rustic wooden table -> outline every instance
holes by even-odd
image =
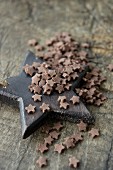
[[[106,65],[113,62],[113,1],[111,0],[70,0],[53,0],[39,0],[41,1],[33,0],[20,0],[22,1],[14,0],[5,0],[0,2],[0,79],[7,78],[7,77],[17,75],[21,64],[28,49],[27,44],[28,39],[36,37],[42,42],[57,32],[66,31],[70,32],[77,40],[84,41],[89,41],[93,42],[93,52],[97,54],[94,60],[101,69],[104,75],[107,76],[107,80],[101,87],[101,89],[108,99],[101,107],[88,106],[89,110],[96,116],[96,127],[100,129],[102,135],[98,138],[93,140],[85,133],[84,141],[72,150],[65,151],[61,156],[53,152],[53,145],[48,153],[46,155],[50,161],[46,169],[51,170],[68,170],[68,157],[71,155],[75,155],[80,161],[80,165],[79,170],[113,170],[113,73],[112,73],[106,69]],[[38,144],[43,141],[43,135],[40,129],[26,140],[21,139],[21,131],[19,111],[0,102],[0,170],[34,170],[39,169],[35,163],[40,154],[35,151]],[[65,122],[64,121],[65,127],[62,131],[62,135],[58,142],[62,141],[64,137],[76,131],[76,127],[73,123]]]

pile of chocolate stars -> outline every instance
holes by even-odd
[[[97,68],[93,67],[90,62],[91,54],[90,48],[90,44],[86,43],[80,43],[73,39],[73,37],[69,34],[64,32],[59,34],[47,41],[45,46],[41,46],[37,40],[33,39],[28,41],[28,44],[33,47],[36,51],[36,56],[42,59],[42,63],[35,62],[31,65],[24,66],[24,70],[27,75],[31,76],[31,83],[28,88],[33,93],[32,97],[34,101],[41,102],[43,95],[51,95],[55,90],[59,95],[58,100],[60,108],[66,109],[69,107],[69,103],[66,100],[66,96],[59,96],[63,92],[70,89],[73,83],[79,76],[82,71],[88,66],[90,69],[90,71],[86,73],[85,77],[83,78],[81,86],[78,88],[74,89],[77,95],[73,96],[70,100],[75,106],[78,102],[80,97],[86,103],[93,104],[99,106],[103,103],[106,98],[99,90],[100,85],[107,79],[101,75],[101,71]],[[45,130],[50,135],[44,139],[45,142],[38,147],[38,151],[42,153],[48,150],[48,146],[52,144],[53,140],[58,139],[59,135],[60,135],[58,131],[62,128],[62,124],[57,122],[53,127]],[[83,139],[80,133],[78,133],[66,138],[62,144],[55,144],[54,151],[60,153],[65,149],[72,148],[74,147],[76,143],[77,143]],[[69,166],[76,168],[79,162],[74,156],[69,159]],[[41,167],[47,164],[47,159],[41,156],[36,163]],[[40,108],[43,113],[50,110],[50,106],[43,102]],[[87,125],[81,121],[78,125],[79,131],[86,131]],[[92,137],[99,136],[99,130],[92,128],[89,132],[92,136]],[[27,113],[35,113],[35,107],[30,104],[26,109]]]

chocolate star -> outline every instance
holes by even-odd
[[[25,110],[28,112],[26,113],[34,113],[35,111],[36,106],[34,106],[30,104],[26,107],[25,106]]]
[[[62,144],[56,144],[55,143],[54,148],[55,146],[54,151],[59,153],[60,155],[65,148]]]
[[[46,166],[47,164],[47,159],[44,157],[40,156],[38,160],[36,162],[38,166],[39,164],[40,169],[42,166]]]
[[[74,147],[75,146],[74,141],[74,139],[70,138],[66,139],[63,143],[66,147],[67,149],[70,148]]]
[[[42,104],[40,107],[40,108],[44,114],[45,111],[49,111],[50,109],[49,104],[43,103]]]
[[[67,102],[60,102],[60,108],[67,109],[69,105]]]
[[[110,64],[106,67],[111,71],[113,71],[113,64]]]
[[[87,125],[87,124],[82,121],[81,120],[79,124],[77,124],[77,125],[79,129],[79,131],[86,131]]]
[[[91,135],[92,138],[99,136],[99,130],[94,128],[92,128],[89,132],[88,131],[89,135]]]
[[[39,152],[43,153],[48,150],[47,145],[46,147],[46,143],[42,144],[41,143],[38,147],[37,151],[41,151]]]
[[[44,138],[45,144],[51,145],[53,141],[53,138],[50,136],[46,137],[48,138]]]
[[[33,100],[36,101],[41,101],[41,99],[42,95],[41,95],[36,94],[32,96]]]
[[[58,98],[58,94],[57,92],[53,92],[50,96],[46,95],[42,95],[41,89],[42,90],[40,86],[36,85],[30,85],[31,81],[32,81],[31,76],[32,74],[32,77],[34,73],[34,69],[33,71],[31,75],[26,75],[25,71],[22,68],[23,71],[17,76],[8,78],[7,80],[8,84],[6,88],[2,87],[0,87],[0,100],[4,102],[8,103],[20,108],[22,127],[22,134],[23,138],[25,138],[32,134],[32,133],[44,123],[44,122],[48,115],[52,118],[56,117],[62,119],[66,119],[73,122],[76,122],[81,119],[88,123],[92,123],[94,122],[94,118],[87,109],[81,101],[80,102],[77,106],[74,105],[70,103],[70,107],[66,109],[60,109],[59,104],[57,100]],[[36,61],[35,65],[36,67],[36,63],[38,64],[37,66],[39,67],[36,69],[42,72],[41,69],[44,71],[48,68],[43,68],[46,66],[44,66],[40,68],[38,63],[42,63],[43,61],[42,59],[36,58],[32,52],[29,52],[27,55],[24,65],[24,66],[28,65],[28,67],[34,63]],[[43,113],[40,108],[42,104],[41,102],[37,102],[33,101],[32,96],[34,95],[30,92],[33,91],[37,93],[38,90],[38,94],[43,96],[42,97],[43,99],[43,103],[48,103],[51,110],[47,112]],[[80,78],[79,76],[79,81],[75,82],[75,83],[74,87],[72,86],[70,90],[71,91],[66,91],[62,92],[62,96],[66,96],[67,101],[69,101],[71,97],[76,95],[74,91],[73,90],[75,86],[76,84],[78,87],[79,83],[80,85],[81,77],[83,78],[84,74],[80,73],[82,74]],[[28,114],[26,110],[24,109],[30,104],[34,106],[35,105],[36,106],[37,114],[32,115]],[[57,75],[51,79],[56,82],[54,79],[60,80],[59,79]],[[32,70],[33,69],[35,68],[31,66]]]
[[[79,133],[75,133],[77,134],[74,134],[70,137],[72,138],[76,141],[74,142],[82,141],[83,139],[82,135]]]
[[[58,139],[59,135],[61,134],[57,133],[59,132],[53,131],[49,133],[52,138],[54,139]]]
[[[79,96],[74,96],[69,100],[72,101],[73,104],[75,104],[79,103]]]
[[[56,122],[58,123],[54,123],[53,129],[58,130],[58,131],[62,129],[63,128],[63,124],[62,126],[61,122]]]
[[[63,102],[66,101],[66,96],[59,96],[58,99],[59,102]]]
[[[79,160],[74,157],[70,157],[72,158],[69,158],[69,166],[71,166],[75,168],[77,168],[79,161]]]

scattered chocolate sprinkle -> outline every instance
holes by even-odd
[[[58,130],[58,131],[62,129],[63,128],[63,124],[62,126],[61,122],[56,122],[58,123],[54,123],[53,129]]]
[[[57,89],[58,93],[62,93],[64,90],[64,89],[63,85],[59,84],[57,84],[56,91]]]
[[[75,133],[77,134],[74,134],[70,137],[72,138],[76,141],[74,142],[82,141],[83,139],[82,135],[79,133]]]
[[[68,138],[64,140],[66,141],[63,142],[63,144],[67,149],[70,148],[74,147],[75,146],[74,139],[72,138]]]
[[[28,42],[29,47],[30,46],[34,46],[38,44],[37,40],[35,39],[30,39]]]
[[[49,137],[44,138],[45,144],[51,145],[53,141],[53,138],[51,136],[47,136]]]
[[[113,71],[113,64],[110,64],[106,67],[111,71]]]
[[[59,153],[60,155],[62,153],[65,148],[62,144],[55,144],[54,147],[54,151]]]
[[[36,101],[41,101],[42,95],[40,95],[36,94],[32,96],[33,100]]]
[[[37,151],[41,151],[39,152],[43,153],[48,150],[48,146],[47,148],[46,143],[42,144],[39,144]]]
[[[79,103],[79,96],[74,96],[69,100],[72,101],[73,104],[75,104]]]
[[[99,136],[99,130],[94,128],[93,128],[88,132],[89,134],[89,136],[90,134],[92,138],[94,138],[98,136]]]
[[[36,108],[37,107],[30,104],[26,107],[25,106],[25,110],[28,112],[26,113],[34,113]]]
[[[40,168],[47,165],[47,159],[44,157],[40,156],[38,160],[37,159],[36,163]]]
[[[77,168],[80,161],[74,157],[70,157],[69,160],[69,166],[75,168]]]
[[[52,138],[54,139],[58,139],[58,138],[60,134],[61,133],[55,132],[57,131],[53,131],[49,133]]]
[[[58,99],[59,102],[63,102],[66,101],[66,96],[59,96]]]
[[[67,109],[69,105],[67,102],[60,102],[60,108]]]
[[[45,111],[49,111],[50,109],[49,104],[43,103],[42,104],[40,107],[40,108],[44,114]]]
[[[87,124],[82,121],[81,120],[79,124],[77,124],[77,125],[79,129],[79,131],[86,131],[87,125]]]
[[[34,94],[35,93],[41,94],[42,89],[39,85],[36,85],[34,86],[33,87]]]
[[[32,75],[36,72],[35,71],[33,67],[28,65],[27,63],[23,68],[23,69],[27,75],[32,76],[34,76]]]

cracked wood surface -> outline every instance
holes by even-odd
[[[93,60],[101,69],[104,75],[107,76],[107,81],[101,87],[101,89],[108,98],[104,105],[100,107],[88,106],[89,110],[96,116],[96,127],[100,128],[101,134],[99,138],[92,140],[85,132],[85,140],[74,149],[66,151],[61,156],[53,152],[53,146],[51,146],[49,151],[45,154],[49,161],[49,166],[43,169],[58,170],[69,170],[68,165],[68,157],[71,155],[77,156],[80,161],[80,165],[79,170],[113,170],[113,73],[109,72],[106,67],[109,63],[113,63],[113,19],[112,15],[113,11],[113,1],[111,0],[70,0],[62,0],[64,1],[56,0],[39,0],[41,1],[34,0],[30,1],[30,0],[5,0],[0,2],[0,80],[18,74],[20,65],[23,60],[27,50],[28,49],[27,44],[28,39],[36,37],[42,43],[57,32],[66,31],[70,32],[77,40],[84,41],[88,41],[92,42],[93,46],[92,50],[96,55]],[[21,136],[21,132],[19,111],[0,102],[0,170],[34,170],[38,169],[35,163],[40,154],[36,152],[36,148],[39,143],[43,141],[44,134],[42,134],[40,129],[26,140],[22,140]],[[58,141],[58,144],[65,137],[77,130],[75,125],[64,121],[65,127],[62,131],[61,137]]]

